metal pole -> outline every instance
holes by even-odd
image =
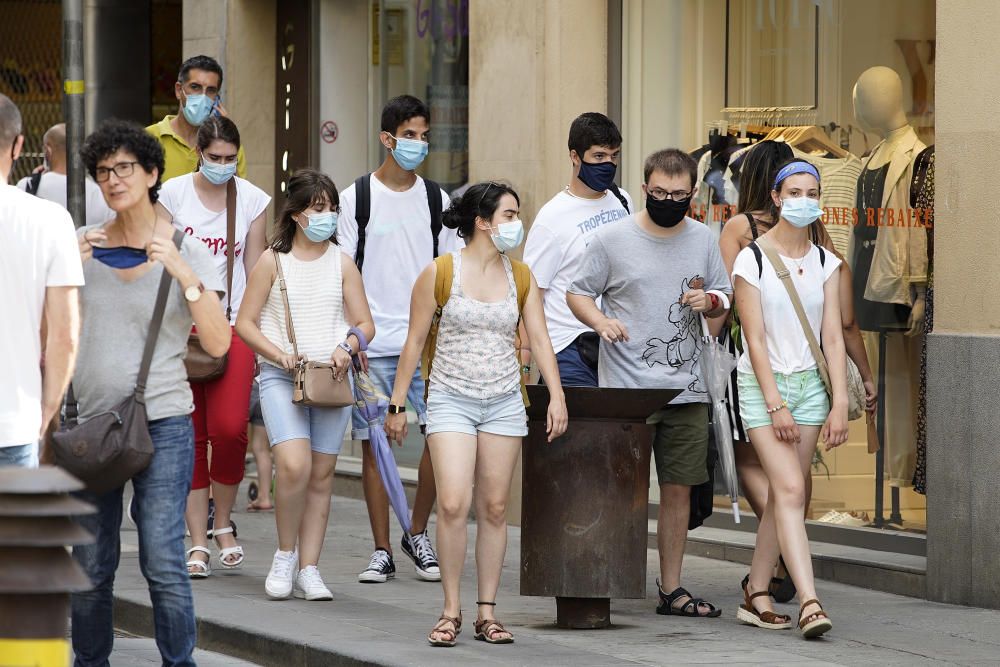
[[[85,133],[85,116],[84,51],[83,0],[62,0],[63,29],[63,70],[64,86],[63,113],[66,125],[67,179],[67,207],[77,227],[85,225],[85,173],[80,153]]]
[[[881,331],[878,335],[879,344],[878,361],[878,392],[876,418],[877,433],[880,446],[876,454],[874,527],[881,528],[885,526],[884,511],[885,421],[885,368],[886,334]]]

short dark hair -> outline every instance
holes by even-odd
[[[219,78],[219,88],[222,88],[223,76],[223,71],[218,61],[211,57],[204,55],[198,55],[187,59],[182,64],[178,74],[178,81],[183,84],[187,82],[190,70],[196,69],[216,73]]]
[[[0,92],[0,149],[6,150],[12,147],[17,138],[22,132],[22,117],[18,107],[11,99]]]
[[[585,152],[592,146],[603,146],[613,149],[619,148],[622,143],[622,137],[618,128],[612,120],[603,114],[595,112],[588,112],[580,115],[571,123],[568,140],[568,146],[570,150],[575,150],[582,161]]]
[[[81,150],[81,158],[91,178],[96,178],[97,163],[120,150],[129,152],[147,173],[152,173],[155,167],[157,173],[157,180],[148,190],[151,203],[157,202],[165,165],[164,152],[159,141],[145,130],[142,126],[134,122],[116,119],[110,119],[101,123],[97,130],[87,137]]]
[[[240,148],[240,135],[236,125],[229,117],[210,115],[198,128],[196,142],[199,150],[204,151],[216,139],[232,144],[238,149]]]
[[[431,119],[429,106],[421,100],[411,95],[405,94],[390,99],[383,108],[381,116],[381,130],[394,135],[401,125],[412,118],[423,117],[429,125]]]
[[[698,167],[697,162],[687,153],[677,148],[667,148],[655,152],[646,158],[644,165],[644,183],[648,183],[650,177],[655,170],[669,176],[689,174],[693,190],[697,182],[697,175]]]
[[[309,208],[318,202],[328,199],[334,211],[339,207],[339,196],[335,185],[328,175],[318,170],[310,168],[304,168],[296,171],[288,181],[285,193],[286,197],[280,214],[275,222],[273,239],[270,246],[274,252],[287,253],[291,251],[297,225],[292,216]],[[329,240],[336,244],[336,235]]]
[[[475,232],[475,221],[477,217],[490,221],[499,207],[501,198],[506,194],[512,195],[520,206],[520,198],[512,187],[506,184],[494,181],[488,181],[471,185],[460,198],[453,199],[448,209],[443,214],[442,223],[445,227],[456,229],[459,237],[465,239],[471,239]]]

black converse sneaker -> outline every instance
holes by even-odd
[[[439,566],[432,543],[426,529],[422,532],[411,536],[404,533],[401,540],[402,549],[413,561],[418,577],[426,581],[441,581]]]
[[[395,576],[396,569],[392,556],[384,549],[378,547],[372,555],[368,567],[357,576],[360,583],[383,583]]]

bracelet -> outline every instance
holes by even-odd
[[[345,340],[338,344],[338,347],[346,352],[351,356],[355,356],[355,352],[348,342]]]
[[[770,415],[778,412],[782,409],[788,407],[787,401],[782,400],[780,404],[772,408],[767,408],[766,413]]]
[[[359,345],[359,351],[366,351],[368,347],[368,341],[366,337],[362,331],[357,327],[351,327],[348,331],[347,336],[354,335],[358,341]]]
[[[719,308],[720,302],[719,297],[715,294],[710,292],[706,294],[710,299],[711,306],[709,312],[715,311]]]

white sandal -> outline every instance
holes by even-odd
[[[208,577],[211,573],[210,561],[211,553],[208,548],[201,546],[194,546],[185,552],[188,559],[186,563],[189,578],[194,579],[203,579]],[[192,554],[196,552],[205,554],[208,560],[204,561],[198,560],[191,558]],[[196,568],[193,572],[191,568]]]
[[[227,548],[220,548],[218,555],[219,562],[222,567],[226,569],[238,569],[242,566],[244,559],[244,552],[242,546],[239,545]],[[213,538],[218,543],[218,535],[233,533],[233,528],[231,525],[224,528],[215,528]],[[227,558],[234,555],[239,556],[234,562],[227,562]]]

